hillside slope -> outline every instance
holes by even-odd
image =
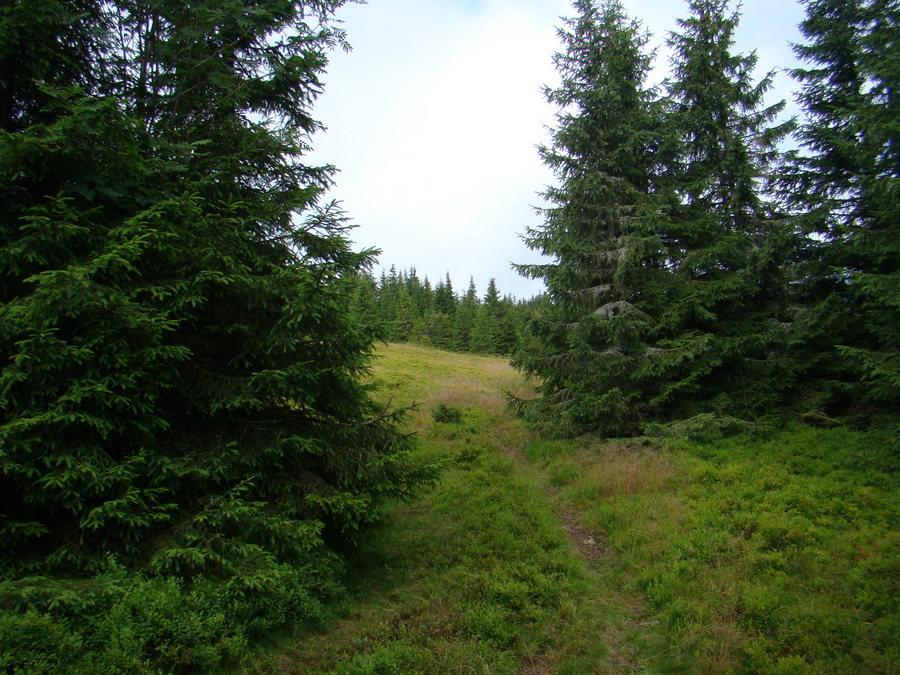
[[[898,480],[848,451],[859,440],[845,430],[794,429],[770,439],[739,438],[670,442],[663,446],[605,443],[589,438],[566,441],[539,439],[506,409],[507,393],[527,394],[526,384],[503,360],[443,352],[412,345],[386,345],[372,371],[379,396],[395,405],[417,404],[408,419],[409,430],[420,435],[422,460],[443,459],[447,464],[440,484],[408,505],[395,508],[376,545],[360,552],[353,588],[338,620],[316,633],[283,639],[278,652],[257,662],[257,672],[286,673],[889,673],[898,671]]]

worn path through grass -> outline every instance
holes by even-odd
[[[421,461],[446,461],[440,482],[408,504],[396,505],[351,572],[351,588],[336,620],[316,632],[284,639],[275,653],[256,661],[256,672],[365,674],[542,673],[678,673],[806,675],[900,673],[900,517],[900,482],[883,457],[873,462],[867,437],[844,429],[791,428],[768,437],[668,441],[660,446],[608,443],[596,439],[550,440],[537,437],[506,408],[507,393],[527,395],[525,383],[503,360],[444,352],[414,345],[386,345],[372,368],[376,395],[396,406],[418,405],[409,415],[408,428],[419,436]]]
[[[366,549],[357,571],[344,618],[314,634],[286,641],[277,657],[268,658],[259,670],[286,673],[637,673],[643,651],[662,638],[637,637],[639,624],[655,625],[638,599],[617,592],[607,564],[611,554],[601,538],[580,523],[580,514],[562,504],[553,479],[524,458],[526,449],[541,446],[507,408],[507,393],[526,393],[521,377],[500,359],[449,353],[411,345],[387,345],[372,370],[379,397],[398,406],[416,405],[408,420],[409,430],[420,435],[422,460],[444,459],[449,462],[438,485],[415,501],[395,508],[375,545]]]

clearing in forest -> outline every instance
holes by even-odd
[[[661,445],[610,443],[588,438],[562,441],[539,438],[507,409],[508,394],[528,395],[528,386],[502,359],[450,353],[419,346],[392,344],[381,348],[372,373],[378,396],[396,406],[413,405],[406,426],[420,437],[421,460],[446,462],[440,482],[411,502],[395,507],[374,542],[361,551],[338,619],[317,632],[282,639],[278,651],[257,661],[257,672],[370,674],[381,673],[897,673],[898,484],[893,474],[847,457],[854,438],[844,430],[793,429],[771,439],[714,439]]]

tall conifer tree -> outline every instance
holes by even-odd
[[[343,41],[328,19],[342,1],[175,2],[83,1],[73,3],[16,3],[0,12],[0,53],[5,63],[30,63],[28,76],[0,81],[0,338],[0,536],[4,543],[2,574],[91,572],[111,554],[159,572],[222,574],[231,578],[236,594],[289,578],[298,598],[328,586],[328,576],[341,567],[336,551],[376,514],[384,497],[405,495],[420,474],[403,459],[409,444],[360,385],[373,339],[347,312],[353,277],[371,262],[372,253],[351,251],[342,213],[318,202],[331,171],[301,164],[314,123],[309,114],[329,46]],[[11,54],[3,38],[15,29],[56,37]]]
[[[470,277],[470,283],[466,292],[460,299],[456,309],[453,342],[454,349],[461,351],[468,351],[472,349],[473,329],[479,308],[479,301],[474,279]]]
[[[739,55],[732,51],[738,11],[729,12],[727,0],[691,0],[689,18],[679,21],[682,30],[671,34],[673,77],[669,83],[664,147],[660,153],[669,217],[662,234],[674,283],[668,303],[659,318],[657,344],[662,350],[660,360],[668,365],[660,372],[667,384],[656,400],[665,417],[685,418],[699,413],[750,418],[779,407],[783,390],[791,385],[794,368],[785,350],[789,279],[787,275],[792,249],[791,224],[765,194],[779,162],[778,143],[792,130],[793,121],[776,122],[785,102],[766,106],[763,98],[772,85],[772,73],[753,83],[756,55]]]
[[[896,428],[900,403],[900,167],[900,111],[896,93],[900,83],[900,49],[897,38],[900,8],[891,0],[806,0],[807,17],[800,27],[808,43],[796,46],[797,53],[808,65],[793,72],[803,85],[800,99],[809,116],[799,135],[805,150],[798,155],[788,188],[796,206],[805,210],[806,231],[814,235],[807,243],[811,255],[804,288],[810,309],[798,331],[808,353],[806,385],[815,396],[810,404],[833,414],[856,414],[870,419],[891,418]]]
[[[546,282],[550,302],[542,304],[532,321],[526,346],[514,359],[515,366],[536,379],[543,397],[524,405],[525,412],[553,426],[575,431],[596,429],[606,434],[628,434],[638,430],[656,377],[646,369],[648,339],[667,274],[655,235],[654,148],[657,143],[653,92],[645,87],[651,59],[645,50],[647,39],[637,23],[628,19],[619,1],[575,0],[576,15],[558,32],[565,49],[554,58],[562,82],[558,89],[546,89],[547,100],[559,108],[552,146],[540,148],[542,159],[555,172],[560,184],[546,190],[545,224],[527,232],[526,244],[552,258],[550,263],[518,266],[520,273]]]

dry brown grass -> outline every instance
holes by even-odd
[[[671,487],[676,477],[676,467],[672,458],[666,453],[653,449],[643,449],[612,444],[606,444],[597,448],[580,479],[580,491],[585,497],[604,498],[623,495],[634,495],[666,491]]]

